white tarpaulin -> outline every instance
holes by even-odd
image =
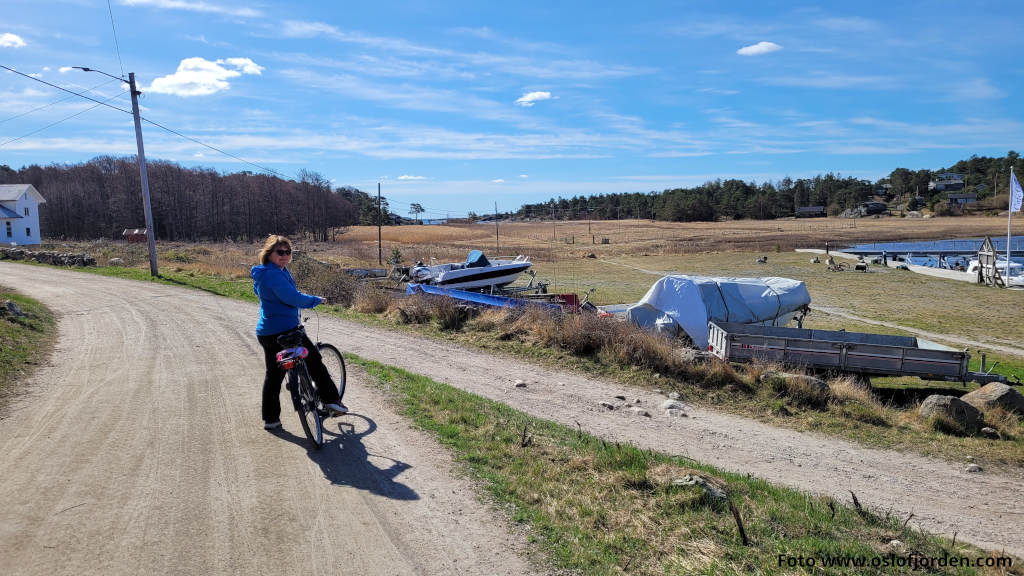
[[[803,281],[776,277],[756,278],[741,278],[671,275],[659,279],[639,302],[627,309],[627,319],[634,324],[674,334],[681,330],[685,332],[698,348],[705,349],[708,344],[708,321],[785,326],[812,301]]]

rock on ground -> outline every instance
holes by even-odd
[[[1008,411],[1015,412],[1020,415],[1024,415],[1024,395],[1008,385],[997,382],[992,382],[961,397],[963,401],[984,412],[996,407],[1000,407]]]
[[[926,420],[936,416],[944,416],[954,421],[970,433],[977,430],[981,422],[981,413],[978,409],[957,397],[940,395],[931,395],[926,398],[919,410],[919,415]]]

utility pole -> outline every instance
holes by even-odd
[[[494,213],[495,217],[495,222],[496,244],[496,248],[495,255],[497,256],[498,253],[500,253],[499,234],[498,213],[497,204],[495,201],[495,209]]]
[[[159,276],[155,246],[155,232],[152,215],[147,168],[144,151],[140,117],[137,98],[140,93],[136,87],[134,72],[130,72],[128,81],[130,89],[133,116],[137,142],[138,158],[140,173],[149,251],[151,276]],[[111,75],[104,72],[86,67],[73,67],[88,72],[96,72],[124,82],[124,78]]]
[[[155,246],[155,231],[153,224],[147,168],[142,137],[141,124],[137,98],[140,93],[136,88],[134,72],[129,72],[129,82],[138,153],[138,161],[141,177],[145,219],[148,233],[147,234],[150,257],[150,264],[151,276],[159,276]]]
[[[381,200],[381,185],[378,181],[378,254],[378,261],[379,265],[383,265],[382,256],[382,218],[381,209],[382,205]]]

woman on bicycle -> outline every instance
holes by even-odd
[[[300,326],[300,308],[313,308],[322,302],[321,297],[305,294],[298,290],[287,266],[291,262],[292,248],[290,240],[280,235],[271,235],[267,239],[259,255],[260,264],[251,268],[255,294],[260,298],[260,316],[257,327],[257,338],[264,351],[266,371],[262,394],[262,414],[265,429],[270,430],[280,428],[280,385],[286,373],[277,365],[276,354],[284,348],[277,340],[278,336]],[[326,409],[336,414],[346,414],[347,409],[340,401],[337,389],[324,365],[317,347],[303,333],[302,344],[309,352],[305,362]]]

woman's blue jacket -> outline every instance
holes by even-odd
[[[271,335],[281,333],[296,327],[300,324],[299,308],[313,308],[322,302],[321,298],[300,292],[287,268],[281,268],[269,263],[252,267],[251,274],[254,284],[254,291],[260,300],[260,316],[257,328],[257,335]]]

